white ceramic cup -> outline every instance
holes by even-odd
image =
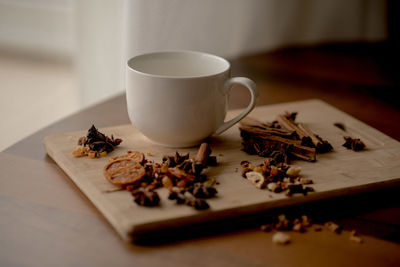
[[[174,147],[189,147],[199,144],[207,137],[214,134],[220,134],[238,122],[254,108],[258,95],[258,91],[254,82],[247,78],[241,77],[230,78],[230,62],[220,57],[206,53],[190,51],[166,51],[140,55],[132,58],[127,62],[126,73],[126,91],[127,105],[129,117],[134,126],[142,132],[152,142],[163,146]],[[242,84],[250,91],[251,97],[250,103],[246,109],[236,117],[224,123],[227,109],[228,95],[232,84]]]

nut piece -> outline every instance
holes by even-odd
[[[298,177],[301,171],[301,167],[290,167],[287,171],[286,173],[288,176],[293,178]]]
[[[335,233],[340,234],[342,229],[339,225],[333,222],[330,221],[325,223],[325,227],[329,228],[327,229]]]
[[[168,171],[168,166],[165,164],[161,164],[161,167],[160,172],[163,173],[167,173]]]
[[[177,182],[177,187],[180,188],[185,188],[185,187],[187,183],[185,180],[179,180],[181,181]]]
[[[312,184],[313,182],[311,179],[307,178],[301,178],[300,181],[300,183],[304,185],[308,184]]]
[[[282,232],[277,232],[272,236],[272,240],[274,244],[280,245],[284,245],[290,243],[291,239],[290,235],[286,234]]]
[[[263,173],[263,170],[261,166],[256,166],[258,167],[255,167],[254,171],[256,172]]]
[[[363,240],[354,229],[352,232],[351,230],[350,237],[349,239],[351,239],[349,240],[357,243],[363,243]]]
[[[163,187],[168,188],[169,188],[173,187],[173,183],[171,179],[167,176],[164,176],[162,179],[162,181]]]
[[[271,192],[275,192],[278,186],[277,183],[273,182],[269,183],[267,186],[268,190],[273,191]]]
[[[95,151],[89,150],[88,155],[89,158],[93,159],[97,157],[97,152]]]
[[[305,232],[305,229],[303,225],[299,222],[297,224],[296,222],[293,226],[292,230],[296,232]]]
[[[266,183],[264,176],[260,173],[255,171],[251,171],[246,173],[246,178],[258,188],[261,189],[265,187]]]
[[[76,149],[72,151],[72,155],[75,157],[78,157],[87,156],[89,151],[89,147],[81,146],[83,145],[79,145],[75,148]]]

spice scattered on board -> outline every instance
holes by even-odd
[[[311,179],[300,177],[301,167],[293,167],[283,162],[279,162],[270,158],[266,158],[262,164],[255,166],[251,163],[247,161],[241,161],[242,171],[242,177],[248,180],[256,187],[260,189],[268,189],[268,190],[276,193],[285,192],[288,197],[298,193],[305,195],[309,192],[313,192],[315,190],[308,185],[314,183]]]
[[[83,137],[79,138],[77,147],[73,150],[72,155],[76,157],[88,156],[90,158],[96,158],[103,157],[114,150],[123,140],[119,138],[115,138],[111,134],[111,138],[102,133],[98,131],[94,125],[93,125],[88,131],[87,135]]]
[[[346,127],[343,123],[339,122],[334,122],[336,123],[332,124],[343,131],[346,131]]]
[[[209,166],[215,166],[217,162],[216,156],[211,156],[211,149],[208,143],[201,144],[195,157],[190,158],[189,154],[182,155],[177,152],[173,155],[167,155],[162,158],[162,163],[156,163],[147,159],[142,152],[134,151],[128,151],[127,154],[111,158],[104,168],[104,175],[109,182],[131,192],[135,202],[139,205],[144,206],[156,206],[160,204],[160,199],[155,189],[163,187],[169,190],[169,199],[174,200],[179,204],[185,204],[199,210],[207,209],[209,206],[205,199],[214,197],[217,191],[213,186],[215,181],[205,176],[202,171]]]
[[[168,199],[172,200],[176,200],[176,204],[185,204],[189,206],[193,207],[198,210],[208,209],[209,207],[208,203],[204,200],[206,199],[214,197],[217,192],[217,190],[211,185],[199,183],[195,183],[194,185],[189,187],[185,188],[172,187],[169,194]]]
[[[313,162],[316,161],[316,153],[325,153],[331,151],[333,148],[331,144],[313,132],[304,124],[295,122],[297,114],[297,112],[287,113],[277,116],[275,121],[268,123],[264,123],[255,119],[248,117],[242,120],[240,129],[242,140],[243,150],[250,154],[256,154],[263,157],[273,157],[276,152],[284,155],[285,163],[288,163],[292,159],[300,159]]]
[[[148,189],[148,188],[141,187],[137,189],[130,192],[134,198],[134,200],[138,205],[143,206],[150,206],[148,207],[154,206],[158,206],[160,201],[160,197],[159,197],[158,193],[153,190]]]
[[[352,150],[357,151],[363,150],[365,148],[365,144],[358,138],[353,138],[349,136],[344,136],[345,143],[342,145],[345,147]]]

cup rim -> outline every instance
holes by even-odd
[[[217,76],[230,70],[231,65],[229,61],[219,56],[205,52],[189,50],[167,50],[163,51],[156,51],[147,53],[143,53],[135,56],[127,60],[126,66],[129,70],[141,75],[149,77],[157,78],[172,79],[190,79],[199,78],[212,77]],[[201,75],[176,76],[172,75],[162,75],[149,73],[137,70],[131,66],[131,63],[139,58],[153,55],[158,54],[166,54],[169,53],[182,53],[200,55],[205,55],[216,59],[226,64],[226,66],[220,71],[214,73]]]

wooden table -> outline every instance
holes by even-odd
[[[0,154],[1,177],[0,182],[0,266],[208,266],[400,266],[400,213],[399,188],[391,188],[294,207],[298,210],[337,222],[347,230],[355,229],[363,236],[364,244],[349,242],[349,231],[337,236],[329,231],[300,233],[291,233],[293,242],[286,246],[275,246],[271,241],[272,234],[261,232],[258,226],[264,222],[255,220],[238,223],[226,229],[212,229],[207,233],[202,232],[188,239],[175,240],[165,244],[147,245],[135,245],[122,242],[112,228],[88,200],[46,154],[42,144],[43,137],[50,134],[86,129],[93,123],[99,127],[129,123],[125,103],[125,96],[121,95],[71,116],[45,128],[12,146]],[[380,92],[398,88],[398,83],[390,77],[381,74],[382,66],[370,54],[382,51],[373,47],[361,45],[365,55],[359,47],[347,46],[287,50],[247,57],[233,61],[233,74],[250,77],[255,80],[261,91],[259,105],[312,98],[320,98],[399,140],[400,136],[400,111],[395,102],[376,94],[376,88],[380,88]],[[244,107],[247,102],[247,97],[238,87],[232,91],[231,108]],[[272,211],[271,214],[290,213],[294,208]]]

